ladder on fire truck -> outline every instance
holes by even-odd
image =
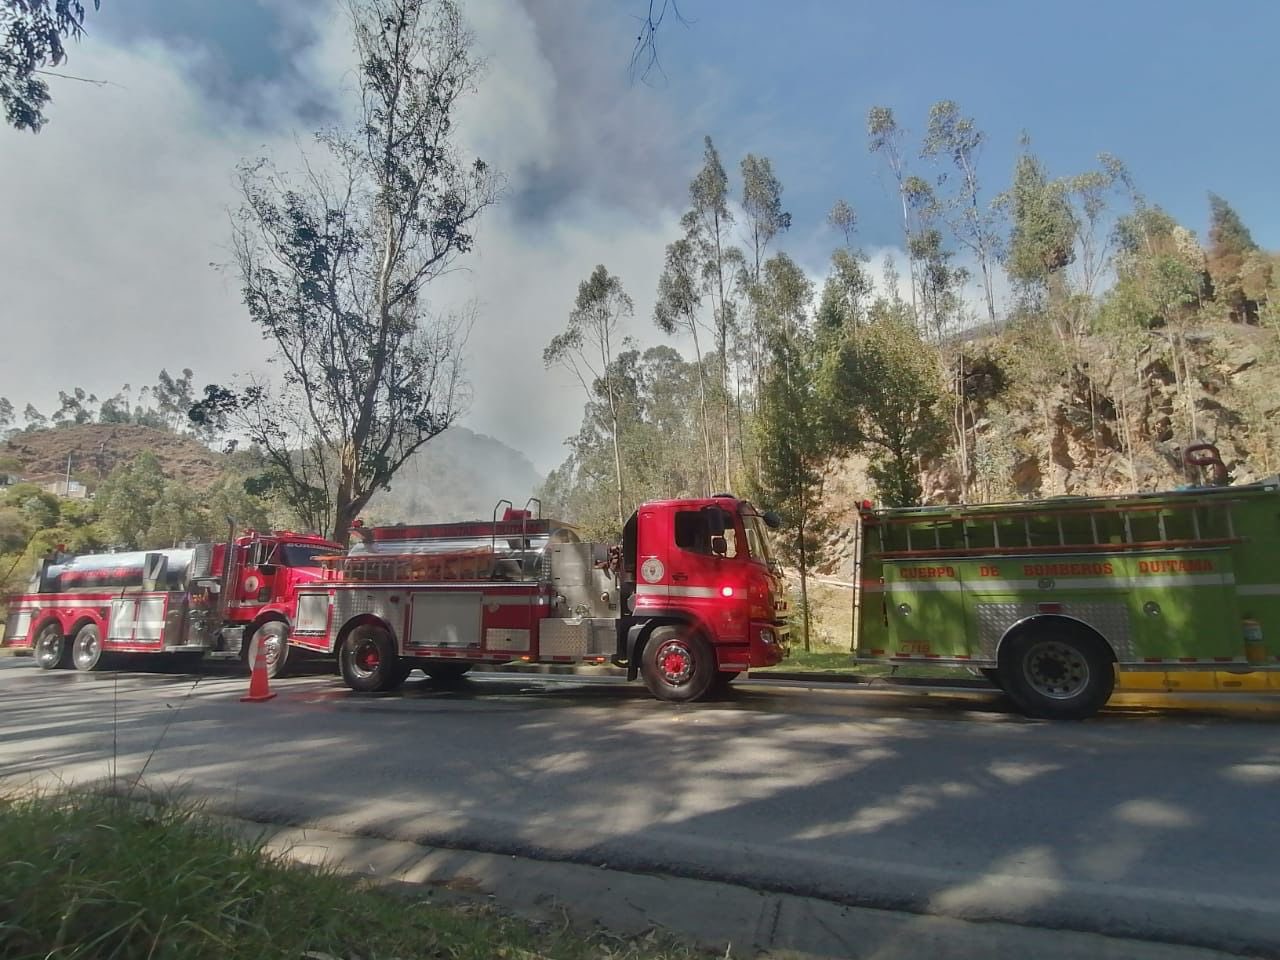
[[[495,506],[487,529],[482,521],[459,524],[440,524],[399,528],[403,538],[378,540],[388,551],[361,553],[317,558],[324,567],[326,579],[360,582],[471,582],[497,580],[516,583],[530,579],[539,571],[528,569],[531,553],[531,536],[550,534],[548,522],[541,517],[541,500],[532,496],[518,512],[510,500],[502,499]],[[412,544],[429,545],[429,549],[406,549]],[[507,550],[499,550],[499,539],[506,541]],[[519,525],[518,541],[514,534],[517,521]],[[488,537],[488,546],[476,543]],[[498,512],[506,507],[501,520]],[[398,542],[404,549],[394,550]],[[366,547],[375,542],[369,538]]]

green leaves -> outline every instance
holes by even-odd
[[[43,68],[60,65],[66,60],[65,39],[79,40],[83,32],[85,5],[80,0],[6,0],[0,7],[0,101],[4,106],[7,122],[16,129],[38,133],[46,121],[44,111],[50,101],[47,84],[36,76]],[[93,8],[98,9],[100,0],[94,0]]]
[[[847,339],[824,358],[819,376],[817,409],[823,411],[835,450],[864,453],[870,460],[869,474],[876,484],[880,500],[890,505],[909,505],[921,502],[918,463],[943,451],[950,426],[942,406],[946,391],[936,354],[927,348],[901,308],[881,300],[874,304],[872,320],[855,340]]]
[[[220,387],[197,404],[201,418],[224,416],[263,449],[300,515],[329,529],[334,540],[345,540],[350,521],[420,447],[455,421],[467,402],[460,357],[470,319],[469,313],[439,315],[430,311],[429,285],[473,249],[477,219],[497,199],[498,178],[482,160],[464,157],[455,142],[454,113],[480,71],[458,4],[446,0],[355,0],[348,7],[359,68],[361,116],[350,128],[317,134],[316,143],[330,155],[322,162],[303,157],[300,174],[290,175],[263,161],[248,161],[239,168],[243,204],[234,221],[233,243],[247,311],[270,344],[279,379],[233,392]],[[549,363],[571,343],[553,344]]]
[[[1029,285],[1044,285],[1052,275],[1066,267],[1075,257],[1076,222],[1066,192],[1066,185],[1060,181],[1049,181],[1041,163],[1034,154],[1024,150],[1016,162],[1013,185],[1000,201],[1009,211],[1012,221],[1012,228],[1005,265],[1011,279]]]

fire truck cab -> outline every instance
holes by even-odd
[[[702,697],[748,668],[778,664],[787,652],[786,600],[779,570],[770,556],[766,525],[774,519],[742,500],[726,495],[707,498],[658,501],[642,505],[625,524],[619,543],[584,543],[573,528],[529,509],[515,510],[507,500],[497,505],[492,520],[358,530],[361,541],[345,556],[325,557],[326,579],[300,591],[293,643],[336,655],[346,684],[357,691],[376,691],[396,688],[414,666],[438,679],[458,678],[476,663],[530,662],[611,663],[626,668],[629,680],[641,675],[654,696],[678,702]]]

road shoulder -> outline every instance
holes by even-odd
[[[388,884],[405,886],[441,901],[463,899],[490,901],[521,916],[545,922],[569,922],[582,931],[602,928],[629,938],[657,928],[693,941],[721,956],[746,957],[760,953],[886,960],[983,960],[1003,956],[1061,960],[1219,960],[1234,955],[1212,950],[994,922],[976,922],[836,904],[818,899],[768,893],[728,884],[670,876],[632,873],[597,867],[348,835],[318,828],[273,825],[219,816],[220,822],[247,839],[263,840],[266,849],[300,864],[325,865]]]

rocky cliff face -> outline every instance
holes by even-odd
[[[1275,476],[1280,467],[1280,338],[1273,329],[1223,324],[1166,333],[1128,353],[1108,339],[1088,338],[1067,348],[1044,347],[1042,353],[1015,357],[1004,338],[975,342],[967,356],[964,450],[957,430],[945,457],[921,465],[927,502],[979,502],[1161,490],[1200,480],[1183,466],[1182,451],[1193,442],[1216,443],[1234,484]],[[836,465],[828,481],[825,499],[833,524],[830,572],[846,574],[851,552],[851,527],[856,502],[876,496],[860,457]]]

